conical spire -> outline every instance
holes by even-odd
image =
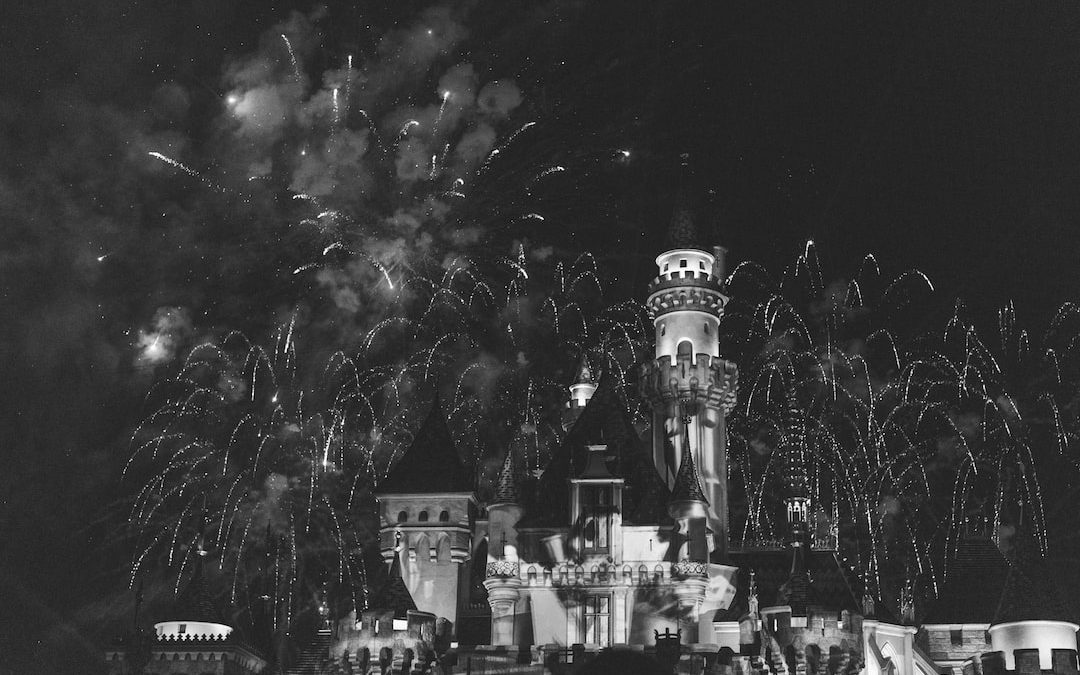
[[[673,206],[672,216],[670,221],[665,244],[667,250],[680,249],[696,249],[705,250],[705,245],[697,228],[695,216],[695,206],[693,198],[695,182],[690,166],[690,160],[689,155],[684,153],[680,157],[681,164]]]
[[[812,586],[807,563],[807,549],[803,541],[792,541],[792,562],[788,578],[778,590],[778,602],[791,606],[793,615],[800,616],[806,616],[806,610],[809,605],[814,603]]]
[[[507,452],[500,470],[496,486],[494,498],[490,505],[503,504],[518,504],[520,496],[514,458],[514,453],[511,447]]]
[[[709,504],[701,486],[699,473],[693,458],[693,453],[690,447],[689,438],[689,424],[684,421],[684,445],[685,451],[673,487],[672,502],[694,501]]]
[[[184,589],[177,598],[175,611],[177,620],[198,621],[212,623],[222,623],[222,618],[210,591],[205,571],[205,558],[208,554],[200,543],[195,555],[193,575]]]
[[[789,497],[805,499],[809,495],[807,469],[805,451],[805,430],[803,414],[793,393],[789,393],[782,421],[783,426],[781,443],[783,451],[784,477]]]
[[[575,384],[595,384],[596,381],[593,375],[588,362],[587,356],[583,353],[579,360],[577,370],[577,375],[575,380]]]

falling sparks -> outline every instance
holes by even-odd
[[[302,84],[302,78],[297,58],[291,42],[287,36],[284,33],[280,35],[287,48],[291,63],[295,80],[297,84]]]

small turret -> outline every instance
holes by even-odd
[[[799,540],[805,543],[808,536],[808,527],[810,503],[805,441],[805,425],[804,416],[793,394],[789,394],[782,421],[783,426],[780,447],[783,476],[787,494],[785,499],[789,532],[792,541]]]
[[[569,386],[570,398],[567,402],[562,418],[562,427],[567,431],[573,426],[584,410],[597,388],[597,380],[589,366],[587,357],[583,354],[578,365],[574,382]]]

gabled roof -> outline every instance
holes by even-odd
[[[608,463],[609,471],[625,480],[623,500],[623,521],[629,524],[664,524],[672,522],[666,512],[669,493],[653,464],[650,454],[646,451],[633,426],[612,377],[604,377],[582,413],[555,452],[533,490],[524,495],[524,516],[518,527],[564,527],[569,525],[569,479],[578,476],[587,466],[588,445],[606,444],[612,458]]]
[[[439,399],[437,396],[426,419],[416,434],[410,446],[392,468],[389,474],[377,487],[377,492],[383,494],[438,493],[458,492],[467,493],[472,491],[472,485],[453,443]]]
[[[396,551],[393,559],[380,584],[378,590],[370,600],[369,609],[378,612],[392,612],[394,618],[406,618],[408,611],[418,609],[401,575],[400,558]]]

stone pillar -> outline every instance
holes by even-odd
[[[677,599],[681,618],[680,625],[683,631],[683,644],[690,644],[698,642],[698,615],[708,587],[707,573],[702,569],[700,574],[697,568],[682,570],[681,566],[700,566],[704,568],[704,564],[684,562],[673,564],[673,574],[676,578],[674,592]]]
[[[628,615],[632,612],[632,606],[628,608],[627,604],[627,600],[630,588],[624,586],[614,589],[614,602],[611,613],[612,629],[612,644],[624,644],[628,643],[629,625]]]
[[[514,645],[514,628],[516,613],[516,605],[520,595],[521,580],[516,577],[499,577],[491,576],[483,582],[488,592],[488,600],[492,611],[491,626],[491,645]]]

